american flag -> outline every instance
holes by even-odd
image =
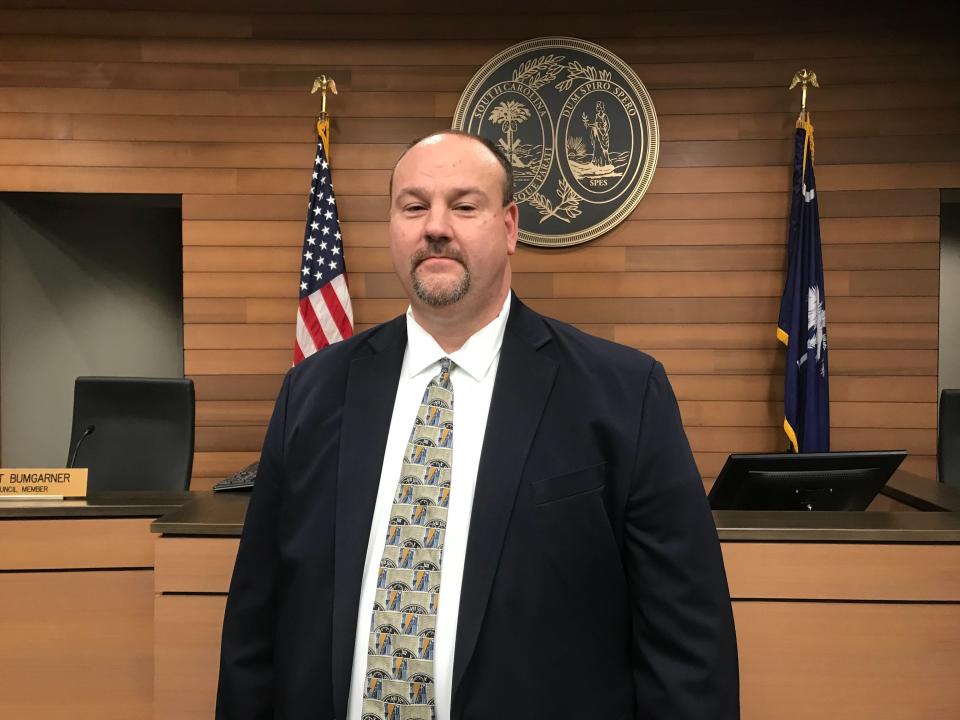
[[[297,316],[294,364],[329,344],[348,338],[353,335],[353,316],[343,255],[343,247],[336,203],[328,161],[329,131],[329,119],[325,118],[317,123],[318,136],[300,266],[299,305]]]

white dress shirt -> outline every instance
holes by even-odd
[[[406,315],[408,337],[382,467],[379,488],[368,543],[361,589],[347,716],[348,720],[361,720],[367,663],[369,634],[375,596],[377,571],[383,553],[391,509],[399,480],[404,453],[426,385],[439,371],[441,358],[449,357],[454,364],[451,374],[454,396],[452,467],[450,496],[442,557],[442,572],[435,642],[435,699],[437,720],[448,720],[450,716],[454,652],[468,534],[481,451],[510,303],[508,292],[499,316],[471,336],[459,350],[449,354],[416,322],[409,308]]]

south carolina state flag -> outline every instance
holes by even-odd
[[[815,180],[813,126],[807,112],[797,122],[789,236],[787,276],[778,320],[777,337],[786,347],[784,410],[784,430],[794,452],[828,452],[830,431],[826,320],[822,254]]]

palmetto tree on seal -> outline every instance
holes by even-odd
[[[504,149],[511,163],[515,167],[525,166],[523,162],[516,155],[516,145],[513,136],[519,125],[530,117],[530,112],[525,105],[518,101],[506,101],[500,103],[494,108],[489,117],[491,122],[500,124],[502,131],[506,133],[506,145]]]

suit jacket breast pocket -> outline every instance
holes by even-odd
[[[534,503],[540,505],[557,501],[600,490],[605,486],[607,463],[603,462],[598,464],[559,475],[531,482]]]

